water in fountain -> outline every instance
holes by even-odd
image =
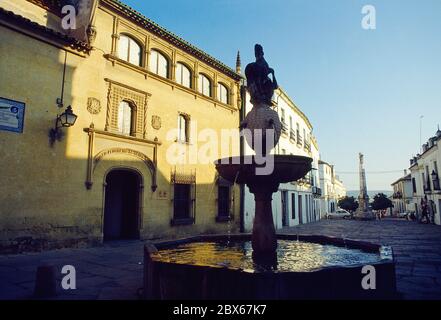
[[[170,262],[180,264],[184,264],[215,267],[226,267],[230,269],[238,269],[253,272],[307,272],[326,267],[347,266],[354,265],[375,263],[381,260],[380,253],[367,253],[357,249],[350,249],[333,245],[329,245],[300,241],[279,240],[279,244],[277,252],[278,263],[277,266],[261,264],[256,263],[252,256],[252,249],[250,241],[198,242],[183,244],[173,248],[162,250],[151,257],[156,261]]]

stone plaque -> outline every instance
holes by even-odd
[[[99,101],[98,99],[89,97],[88,100],[87,105],[87,109],[91,114],[96,115],[100,113],[101,109],[100,99]]]
[[[161,127],[161,118],[158,116],[154,116],[156,115],[152,116],[152,126],[155,130],[159,130]]]

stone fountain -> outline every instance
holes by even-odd
[[[255,198],[255,216],[253,225],[252,240],[253,255],[256,260],[271,262],[276,256],[277,242],[272,213],[272,194],[278,191],[280,183],[296,181],[306,175],[311,169],[312,158],[290,155],[274,155],[269,153],[276,146],[280,138],[282,125],[277,112],[272,109],[272,98],[278,86],[274,71],[265,60],[262,46],[256,43],[255,48],[256,61],[247,65],[245,72],[247,80],[247,89],[250,94],[253,107],[244,120],[241,125],[242,134],[251,148],[255,151],[256,156],[244,156],[217,160],[216,169],[222,177],[232,182],[246,184]],[[263,163],[269,170],[259,170]]]
[[[278,143],[281,131],[281,123],[277,113],[271,107],[274,90],[278,87],[273,71],[265,60],[262,46],[255,45],[256,61],[246,67],[247,86],[253,107],[240,126],[241,131],[250,147],[255,151],[255,155],[224,158],[215,162],[216,169],[223,178],[233,183],[246,184],[255,198],[255,216],[252,234],[224,235],[202,235],[179,240],[146,244],[144,252],[144,298],[149,299],[253,299],[379,299],[396,298],[395,265],[392,248],[375,244],[345,239],[311,235],[277,235],[274,227],[271,203],[273,193],[278,192],[279,184],[295,181],[305,176],[311,169],[312,158],[290,155],[275,155],[270,152]],[[361,285],[364,265],[375,266],[377,290],[364,290]]]

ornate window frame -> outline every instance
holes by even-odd
[[[113,132],[114,133],[119,134],[118,125],[118,112],[119,106],[122,101],[126,101],[132,104],[136,111],[136,117],[134,117],[133,129],[132,136],[143,139],[147,139],[147,117],[148,101],[151,95],[148,93],[128,86],[109,79],[105,79],[108,85],[107,109],[105,131]]]

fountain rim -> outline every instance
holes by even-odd
[[[240,156],[234,156],[221,158],[214,161],[215,166],[235,165],[258,166],[261,164],[255,162],[257,155],[242,155]],[[291,163],[293,164],[298,163],[305,164],[309,164],[313,162],[313,158],[305,156],[295,155],[269,154],[265,156],[260,156],[260,158],[274,157],[275,163]],[[238,159],[242,160],[238,163],[232,163],[231,159],[232,160],[236,160]],[[228,161],[226,164],[223,160]],[[249,160],[246,163],[245,160]]]
[[[161,250],[170,248],[184,244],[198,242],[209,242],[227,240],[231,242],[238,241],[251,241],[251,233],[229,235],[225,234],[201,235],[194,236],[173,240],[153,242],[145,244],[144,249],[145,256],[148,256],[151,261],[156,264],[168,265],[187,266],[204,269],[218,269],[227,270],[230,272],[238,272],[250,274],[281,274],[316,273],[328,270],[343,269],[355,269],[365,266],[365,264],[353,264],[341,266],[325,266],[303,271],[263,272],[259,272],[244,270],[239,268],[235,268],[216,266],[202,266],[179,263],[171,262],[158,261],[151,257],[151,255]],[[306,242],[344,247],[351,249],[357,249],[369,253],[378,253],[381,258],[377,261],[368,264],[374,266],[388,264],[395,264],[395,257],[391,246],[382,245],[364,241],[360,241],[351,239],[334,237],[320,235],[276,234],[277,240],[289,240]],[[382,250],[389,250],[391,254],[386,257],[381,254]]]
[[[304,156],[294,155],[274,155],[266,155],[273,158],[273,168],[271,173],[267,175],[256,175],[256,170],[259,168],[264,168],[269,164],[265,161],[258,161],[266,158],[258,159],[256,155],[251,155],[237,156],[218,159],[214,163],[219,175],[230,182],[242,184],[253,182],[266,182],[285,183],[295,181],[301,178],[312,170],[312,166],[313,158]]]

